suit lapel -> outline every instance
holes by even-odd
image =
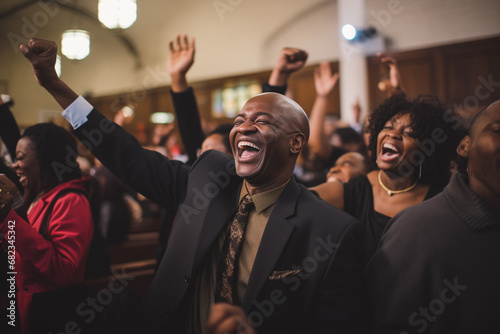
[[[35,228],[38,232],[43,217],[42,212],[44,212],[49,203],[52,197],[51,195],[50,199],[45,198],[41,198],[38,203],[34,206],[28,215],[28,219],[33,228]]]
[[[210,203],[203,221],[201,232],[199,236],[195,258],[193,262],[193,270],[196,270],[199,266],[201,262],[208,253],[212,245],[216,240],[225,226],[234,216],[238,207],[239,192],[241,188],[241,184],[222,193]]]
[[[267,223],[254,263],[242,305],[244,311],[248,312],[253,302],[257,297],[265,283],[275,267],[295,227],[287,218],[294,215],[297,199],[301,191],[293,177],[280,197]]]

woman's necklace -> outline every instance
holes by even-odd
[[[392,190],[388,188],[384,185],[382,181],[381,176],[382,171],[380,170],[379,169],[378,177],[378,181],[381,187],[386,191],[389,196],[391,196],[395,194],[398,194],[407,192],[411,190],[417,185],[418,181],[418,179],[416,180],[414,184],[409,187],[405,189],[399,190]]]

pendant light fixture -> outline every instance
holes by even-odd
[[[66,57],[71,60],[81,60],[85,58],[89,55],[90,51],[90,37],[89,33],[85,30],[79,29],[79,17],[74,14],[70,19],[70,29],[64,31],[62,35],[61,44],[61,53]],[[78,4],[78,0],[74,0],[73,2],[76,8]]]
[[[100,22],[110,29],[125,29],[129,27],[136,21],[137,17],[137,7],[136,0],[99,0],[98,7],[98,18]]]
[[[59,78],[61,75],[61,67],[62,69],[61,62],[61,56],[58,54],[56,58],[55,67],[56,73]]]
[[[88,56],[90,52],[90,37],[88,32],[84,30],[72,29],[63,32],[62,36],[61,47],[61,51],[63,55],[72,60],[81,60]]]

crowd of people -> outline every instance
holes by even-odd
[[[187,158],[178,161],[168,152],[146,149],[135,137],[104,116],[58,77],[54,69],[57,50],[56,43],[33,38],[19,49],[31,64],[37,81],[58,102],[77,139],[86,140],[89,133],[98,133],[101,139],[90,151],[97,158],[95,178],[83,174],[76,160],[68,151],[76,152],[76,140],[66,130],[51,123],[36,124],[23,132],[0,130],[14,164],[2,161],[0,179],[0,230],[2,247],[2,274],[7,274],[10,261],[16,264],[16,307],[19,319],[15,331],[22,333],[66,332],[69,326],[80,333],[106,333],[103,317],[85,321],[77,317],[80,303],[90,298],[84,283],[87,262],[106,251],[96,234],[110,242],[123,239],[130,224],[130,207],[123,200],[139,193],[163,208],[156,275],[133,321],[148,333],[500,333],[500,325],[495,316],[500,310],[500,262],[493,260],[500,244],[500,101],[492,104],[463,121],[459,129],[449,122],[451,112],[436,96],[424,95],[412,100],[405,95],[395,59],[380,56],[380,61],[389,68],[389,79],[379,84],[388,97],[361,121],[359,104],[355,104],[356,124],[336,124],[327,130],[328,102],[340,78],[325,62],[314,70],[316,98],[309,118],[300,105],[285,95],[290,76],[305,65],[308,55],[304,50],[284,47],[262,93],[249,99],[231,124],[222,124],[205,135],[194,92],[185,77],[195,60],[195,40],[179,34],[169,45],[168,70],[171,77],[171,94],[179,131]],[[2,278],[0,302],[5,320],[9,312],[7,276]],[[101,264],[105,275],[110,263]]]

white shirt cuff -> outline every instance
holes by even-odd
[[[72,104],[63,111],[62,116],[71,124],[74,129],[76,129],[82,125],[88,120],[87,118],[88,114],[93,110],[93,106],[80,95]]]

